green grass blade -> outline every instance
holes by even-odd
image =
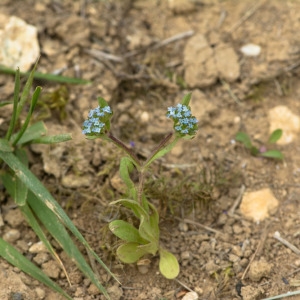
[[[22,145],[35,139],[37,139],[43,136],[47,133],[47,130],[44,123],[41,121],[39,121],[28,127],[20,139],[17,143],[17,145]],[[18,133],[16,133],[11,137],[11,141],[14,142],[16,140]]]
[[[72,300],[72,298],[66,293],[54,282],[47,276],[43,273],[41,269],[40,269],[31,262],[20,253],[12,246],[1,238],[0,239],[0,256],[8,262],[34,278],[45,284],[47,286],[56,291],[68,299]]]
[[[16,119],[18,103],[19,99],[20,87],[20,72],[18,68],[15,74],[15,83],[14,90],[13,107],[12,118],[11,118],[8,130],[6,135],[6,139],[9,140],[14,130],[17,118]]]
[[[16,178],[15,183],[15,198],[14,196],[15,201],[18,206],[24,206],[26,203],[26,201],[28,193],[28,189],[26,185],[18,178]],[[25,151],[21,149],[17,149],[16,151],[16,155],[24,165],[28,167],[28,159]]]
[[[66,134],[62,134],[50,136],[46,136],[35,139],[31,141],[31,143],[44,144],[52,144],[57,143],[64,142],[68,141],[72,139],[72,135],[68,133]]]
[[[6,139],[1,139],[0,137],[0,151],[7,152],[13,152],[13,149],[10,144]]]
[[[1,101],[0,103],[0,107],[3,107],[7,105],[13,104],[13,101]]]
[[[61,246],[68,256],[75,262],[78,267],[98,288],[105,296],[108,299],[110,299],[105,289],[98,280],[90,266],[89,266],[69,235],[64,226],[58,221],[57,217],[47,205],[38,199],[32,194],[28,199],[28,203],[45,227]]]
[[[58,218],[75,236],[90,252],[106,271],[117,281],[119,280],[115,276],[92,249],[73,223],[44,186],[35,176],[34,174],[23,165],[13,153],[11,153],[0,151],[0,157],[15,173],[17,177],[19,177],[32,193],[52,211]]]
[[[42,87],[37,87],[32,97],[30,105],[30,108],[24,123],[21,128],[16,138],[13,142],[13,146],[15,146],[21,138],[26,130],[30,121],[32,115],[36,104],[40,93],[42,89],[40,88]]]
[[[23,215],[30,226],[34,231],[42,242],[43,242],[45,246],[64,271],[69,282],[70,284],[70,281],[67,273],[65,269],[63,264],[45,235],[38,222],[35,216],[32,212],[30,208],[26,203],[27,201],[27,197],[25,203],[23,206],[19,206],[19,208],[23,214]],[[16,180],[14,180],[12,176],[6,172],[7,173],[0,174],[3,184],[10,196],[17,201],[15,202],[18,203],[16,194],[15,185]],[[32,193],[28,193],[30,194],[28,195],[32,197]]]
[[[44,80],[49,81],[60,83],[73,84],[89,84],[92,82],[91,81],[78,78],[74,78],[63,76],[52,74],[48,74],[37,72],[35,72],[33,78],[36,79]],[[4,66],[0,66],[0,73],[2,73],[14,75],[17,72],[14,70]],[[28,76],[31,74],[28,72],[21,72],[21,75],[24,76]]]
[[[29,75],[29,76],[27,80],[24,88],[21,95],[20,100],[18,104],[16,115],[16,119],[18,119],[25,104],[28,98],[32,84],[34,76],[34,73],[36,69],[38,62],[39,61],[37,61]]]

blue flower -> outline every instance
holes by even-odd
[[[91,136],[100,135],[104,134],[109,128],[109,120],[112,114],[112,110],[109,106],[105,106],[101,108],[99,105],[97,108],[93,109],[92,108],[88,114],[88,119],[83,122],[83,128],[82,133],[85,135]]]
[[[176,105],[178,106],[172,107],[168,107],[168,110],[166,115],[167,117],[172,119],[174,123],[174,130],[181,136],[187,135],[191,135],[191,136],[195,135],[198,129],[197,122],[198,124],[198,120],[191,114],[190,107],[186,105],[180,103]]]

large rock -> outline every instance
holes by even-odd
[[[37,28],[33,26],[28,24],[20,18],[13,16],[9,17],[4,15],[0,15],[0,64],[9,67],[13,69],[20,68],[21,71],[28,71],[31,67],[32,64],[36,61],[40,54],[40,50],[37,37]]]
[[[205,36],[201,34],[198,34],[189,39],[184,50],[185,80],[189,87],[193,88],[200,87],[206,87],[211,85],[215,83],[218,75],[216,65],[215,63],[213,50],[210,46]]]
[[[209,86],[215,83],[218,78],[230,82],[236,81],[240,75],[240,66],[238,62],[238,57],[233,48],[229,45],[218,41],[218,38],[212,45],[215,47],[212,47],[204,35],[198,34],[189,39],[186,45],[184,53],[185,80],[190,88],[205,87]]]

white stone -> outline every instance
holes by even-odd
[[[40,54],[40,50],[37,37],[37,28],[33,26],[28,24],[21,19],[14,16],[10,16],[7,20],[4,27],[0,29],[0,64],[15,69],[19,67],[21,71],[28,71],[31,67],[36,61]]]
[[[48,251],[43,242],[41,241],[36,243],[35,243],[29,248],[29,252],[31,253],[35,253],[48,252]]]
[[[240,50],[245,56],[248,56],[253,57],[258,56],[261,52],[261,47],[259,45],[253,44],[249,43],[251,44],[247,44],[241,47]]]
[[[274,130],[278,129],[282,129],[283,133],[281,138],[277,141],[277,144],[281,144],[282,145],[290,143],[299,135],[300,127],[300,119],[297,115],[293,114],[291,110],[288,107],[281,105],[273,108],[268,112],[270,125],[269,131],[271,134]]]
[[[183,296],[182,300],[195,300],[199,299],[198,294],[195,292],[189,292],[187,293],[186,293],[184,297]]]
[[[269,188],[265,188],[257,191],[249,192],[245,193],[242,200],[240,207],[241,213],[246,217],[256,222],[259,222],[267,218],[271,214],[275,213],[279,204],[278,200],[275,197],[272,192]]]

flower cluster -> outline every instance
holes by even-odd
[[[181,135],[195,135],[198,129],[198,124],[197,126],[198,120],[193,116],[192,115],[190,109],[188,106],[179,103],[176,107],[170,107],[168,108],[167,117],[173,119],[174,123],[174,127],[175,131]]]
[[[85,135],[91,136],[104,134],[107,129],[107,123],[112,115],[111,107],[107,106],[102,107],[98,106],[97,108],[90,110],[89,114],[88,115],[88,119],[84,121],[83,125],[83,129],[82,133]]]

